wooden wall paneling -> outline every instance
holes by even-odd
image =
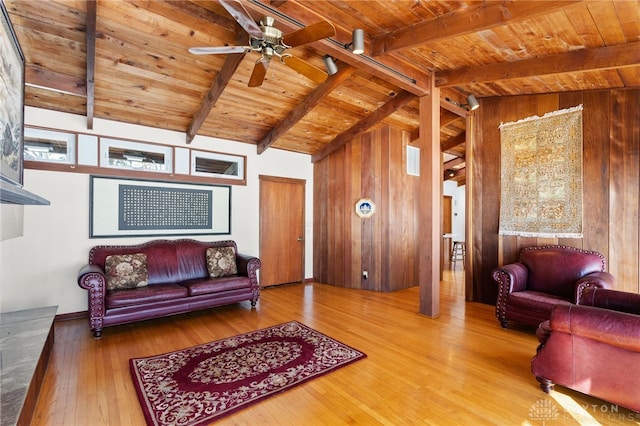
[[[583,103],[583,92],[573,92],[571,93],[564,93],[559,95],[557,106],[549,111],[560,110],[577,106]],[[584,244],[584,237],[582,238],[558,238],[556,244],[565,245],[580,248],[587,248]],[[583,156],[583,211],[586,206],[584,201],[585,188],[584,155]],[[584,107],[583,110],[583,154],[584,152],[584,136],[585,132],[584,119]],[[584,213],[583,216],[583,236],[584,234],[584,228],[585,224],[584,219]]]
[[[580,100],[583,105],[583,238],[581,243],[583,248],[600,252],[609,260],[611,255],[609,246],[610,230],[609,201],[610,159],[609,117],[611,108],[610,103],[611,95],[607,92],[585,92]],[[571,96],[563,96],[563,108],[575,106],[576,102],[567,102],[565,98],[575,98],[575,94]],[[567,240],[561,239],[562,244],[569,244]]]
[[[638,270],[639,248],[639,181],[640,175],[638,166],[639,146],[638,127],[640,123],[638,108],[640,97],[640,91],[612,91],[612,97],[610,126],[611,150],[610,220],[612,225],[611,234],[611,252],[615,254],[610,261],[610,270],[616,278],[617,286],[620,290],[639,292],[639,274]]]
[[[398,128],[385,127],[382,132],[383,146],[387,145],[389,178],[387,194],[382,196],[388,199],[387,204],[389,205],[388,212],[387,242],[388,250],[384,255],[388,257],[388,272],[385,277],[386,281],[385,291],[399,290],[418,284],[411,280],[411,272],[413,256],[408,252],[408,248],[415,247],[414,242],[406,232],[410,218],[406,206],[409,201],[408,182],[403,154],[406,150],[403,138],[403,132]],[[383,150],[383,171],[385,166],[385,154]]]
[[[382,166],[383,162],[382,157],[383,153],[381,141],[381,133],[379,129],[368,133],[366,136],[371,144],[372,157],[371,162],[373,171],[372,182],[372,198],[381,211],[377,213],[369,219],[372,227],[372,242],[371,240],[372,261],[375,278],[372,282],[374,285],[372,289],[376,291],[383,291],[384,287],[383,282],[389,259],[383,258],[384,254],[383,249],[386,250],[388,242],[384,236],[386,232],[385,223],[387,223],[389,205],[382,204],[383,192],[383,181],[388,180],[388,170],[383,170]]]
[[[410,141],[410,134],[401,129],[385,125],[359,136],[335,152],[314,164],[314,199],[317,218],[314,218],[314,249],[314,274],[324,282],[338,286],[386,292],[418,285],[421,277],[419,255],[429,244],[419,226],[424,221],[425,209],[418,208],[418,199],[424,191],[423,177],[407,176],[406,171],[406,146]],[[354,211],[355,202],[364,197],[370,198],[376,203],[376,213],[370,218],[359,218]],[[362,273],[365,269],[368,273],[368,279],[362,279]]]
[[[348,207],[350,207],[347,221],[350,234],[350,238],[347,242],[349,246],[348,251],[350,265],[350,278],[346,286],[353,288],[362,288],[362,248],[363,248],[361,219],[355,212],[355,204],[361,197],[362,175],[362,145],[361,138],[357,138],[345,147],[348,153],[348,159],[346,163],[349,167],[349,175],[350,183],[348,187],[349,198],[345,201]]]
[[[329,196],[332,201],[333,224],[330,230],[331,234],[331,245],[328,247],[331,253],[332,275],[330,282],[340,286],[345,286],[346,282],[344,274],[344,264],[346,263],[344,245],[340,242],[344,240],[345,222],[345,208],[344,204],[345,192],[345,173],[348,166],[346,163],[345,147],[340,150],[342,154],[334,156],[331,162],[332,168],[330,177],[332,184],[331,193]]]
[[[376,202],[378,206],[384,208],[385,214],[379,216],[380,234],[381,242],[380,246],[379,261],[381,270],[380,283],[380,290],[387,292],[394,289],[393,276],[393,262],[389,261],[395,245],[395,240],[394,236],[397,226],[400,222],[395,221],[396,206],[392,201],[393,197],[391,193],[393,188],[399,188],[394,171],[396,164],[396,159],[392,158],[394,155],[394,151],[390,144],[390,130],[388,126],[384,126],[383,128],[375,132],[378,138],[377,143],[379,147],[380,157],[380,198]]]
[[[319,198],[318,205],[313,208],[322,212],[323,217],[320,224],[315,228],[319,230],[320,236],[319,241],[321,248],[317,254],[314,250],[314,256],[322,256],[320,264],[321,270],[318,271],[314,266],[314,273],[318,274],[317,277],[321,277],[320,282],[329,282],[329,250],[330,245],[329,234],[330,222],[333,221],[331,211],[332,203],[329,197],[331,190],[331,182],[329,178],[330,164],[330,159],[320,163],[314,163],[314,167],[322,168],[321,181],[317,183],[320,185],[320,193],[322,194]]]
[[[328,184],[327,167],[328,161],[315,162],[313,170],[314,176],[313,203],[313,262],[314,280],[320,282],[326,282],[327,261],[326,263],[328,249],[327,238],[327,212],[329,203],[327,202]]]
[[[359,279],[360,287],[367,290],[373,289],[372,284],[377,278],[373,269],[373,262],[372,243],[373,235],[372,220],[358,217],[357,225],[360,230],[360,239],[361,249],[359,261],[360,263],[358,270],[359,275],[366,270],[370,276],[367,280]],[[371,198],[374,202],[372,185],[373,175],[371,160],[371,145],[369,142],[370,139],[367,134],[358,136],[357,141],[351,142],[348,146],[359,143],[362,155],[360,161],[358,170],[361,176],[360,185],[357,187],[356,202],[361,198]]]
[[[343,176],[339,173],[342,169],[341,164],[344,158],[340,156],[336,156],[329,160],[329,180],[330,184],[327,198],[330,206],[328,213],[329,220],[327,224],[328,243],[329,251],[327,273],[328,282],[336,283],[337,285],[341,285],[342,281],[338,275],[339,267],[339,260],[342,256],[342,239],[338,237],[341,226],[339,211],[339,195],[338,182],[343,182]]]
[[[342,230],[341,233],[341,249],[342,256],[339,263],[340,273],[342,280],[341,286],[346,287],[351,287],[352,283],[351,270],[352,248],[350,243],[352,239],[352,230],[350,221],[349,202],[351,195],[350,189],[352,186],[351,173],[350,168],[353,163],[352,158],[352,153],[350,147],[343,147],[343,163],[341,173],[343,181],[339,203],[342,208],[342,214],[335,220],[340,222]]]
[[[420,178],[408,175],[406,170],[407,160],[406,155],[410,137],[409,133],[391,127],[391,142],[395,154],[393,171],[395,175],[394,184],[395,189],[390,193],[393,197],[390,205],[397,214],[397,220],[391,219],[391,223],[396,223],[391,239],[392,243],[391,257],[401,256],[405,261],[404,265],[397,262],[389,261],[394,270],[391,279],[392,284],[396,285],[395,289],[406,288],[418,285],[417,274],[415,270],[414,254],[420,249],[420,234],[415,230],[414,211],[414,199],[415,183]]]

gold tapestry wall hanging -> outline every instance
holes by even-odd
[[[501,197],[499,234],[531,237],[582,238],[582,104],[575,107],[546,114],[541,117],[536,116],[500,125],[501,143]]]

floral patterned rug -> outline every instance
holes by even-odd
[[[176,425],[187,426],[204,425],[263,399],[366,357],[364,353],[358,351],[298,322],[295,321],[157,356],[130,359],[130,366],[136,389],[148,425]]]

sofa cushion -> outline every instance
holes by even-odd
[[[107,288],[110,290],[123,289],[130,289],[147,286],[148,282],[147,257],[145,253],[134,253],[132,254],[108,255],[105,260],[105,272],[107,280]]]
[[[207,267],[211,278],[223,277],[237,274],[236,257],[235,250],[231,247],[211,247],[206,250]]]
[[[240,276],[228,276],[214,279],[195,280],[187,281],[180,284],[184,286],[188,289],[190,296],[197,296],[197,295],[213,293],[238,289],[243,288],[248,288],[251,286],[251,282],[248,277]]]
[[[115,308],[133,305],[139,305],[182,298],[188,296],[188,292],[186,288],[178,284],[154,284],[146,287],[133,289],[124,289],[114,290],[107,293],[105,302],[106,308]]]

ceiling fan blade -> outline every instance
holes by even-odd
[[[248,12],[242,3],[238,0],[219,0],[220,3],[248,34],[257,39],[262,40],[264,36],[260,28]]]
[[[238,46],[220,46],[218,47],[193,47],[189,49],[190,53],[198,55],[217,54],[227,54],[246,53],[252,50],[248,47]]]
[[[296,57],[288,55],[286,55],[281,58],[281,60],[284,64],[315,82],[317,83],[321,83],[325,81],[328,75],[325,71],[312,65],[305,61]]]
[[[286,35],[283,38],[283,43],[291,47],[298,46],[329,37],[335,36],[336,32],[334,25],[327,21],[321,21]]]
[[[269,60],[261,58],[256,62],[249,80],[248,87],[256,87],[261,86],[264,80],[269,64]]]

